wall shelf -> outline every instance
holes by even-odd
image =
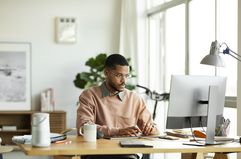
[[[29,133],[32,131],[29,129],[19,129],[15,130],[2,130],[1,129],[0,134],[3,133]]]

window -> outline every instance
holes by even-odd
[[[165,65],[166,71],[166,87],[169,91],[170,82],[170,78],[172,74],[185,74],[185,6],[186,5],[183,4],[176,6],[167,10],[165,16],[166,14],[165,21],[165,33],[166,57],[166,67]]]
[[[199,64],[202,58],[209,53],[211,42],[215,40],[215,30],[217,34],[217,40],[221,43],[226,42],[232,50],[237,51],[237,0],[223,0],[217,1],[217,25],[215,28],[215,0],[147,0],[148,7],[147,16],[149,24],[149,49],[148,53],[149,57],[149,80],[150,88],[153,89],[160,90],[160,92],[169,92],[171,74],[210,75],[215,75],[215,67]],[[217,76],[227,76],[227,83],[226,96],[232,96],[231,101],[231,107],[236,107],[237,87],[237,60],[227,55],[222,57],[226,65],[224,68],[217,68]],[[224,108],[224,116],[231,119],[231,128],[232,136],[236,134],[236,108]],[[162,113],[166,111],[166,107],[165,103],[160,103],[159,113]],[[158,116],[158,122],[161,121],[161,124],[165,123],[165,115],[161,114]],[[161,126],[162,130],[164,130],[165,126]]]
[[[190,2],[189,21],[189,33],[190,37],[189,42],[190,40],[189,47],[190,54],[189,57],[189,72],[190,74],[194,74],[215,75],[215,68],[211,66],[205,65],[200,64],[201,59],[209,53],[210,46],[212,41],[215,40],[215,21],[214,10],[215,6],[214,4],[214,0],[210,1],[211,0],[195,0]]]
[[[153,72],[150,76],[150,83],[161,78],[165,83],[165,89],[169,90],[169,83],[168,83],[171,74],[197,74],[214,75],[214,67],[199,64],[202,58],[209,53],[211,42],[215,40],[215,0],[193,0],[188,3],[189,9],[187,13],[187,5],[184,0],[174,0],[170,1],[160,0],[148,0],[149,8],[149,45],[149,61],[152,65],[149,69]],[[237,7],[237,0],[223,0],[218,2],[217,9],[218,9],[217,20],[217,39],[220,43],[225,41],[233,50],[237,50],[237,9],[232,9]],[[228,77],[226,96],[236,96],[237,89],[237,61],[226,54],[223,58],[226,64],[225,68],[217,68],[217,75],[226,76]],[[161,85],[159,89],[163,89]]]

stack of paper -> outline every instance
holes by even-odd
[[[11,125],[3,125],[2,127],[2,131],[16,131],[17,130],[17,126]]]
[[[23,135],[21,136],[13,136],[12,141],[17,144],[31,144],[32,136],[33,135]],[[62,134],[55,133],[51,133],[50,135],[51,143],[53,143],[57,141],[65,140],[67,137],[66,135]]]
[[[32,135],[25,135],[21,136],[13,136],[12,141],[17,144],[31,144]]]

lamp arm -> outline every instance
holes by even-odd
[[[147,94],[150,98],[151,99],[155,101],[155,103],[154,108],[152,116],[152,117],[154,121],[156,116],[156,112],[157,106],[159,101],[164,101],[169,100],[169,98],[170,94],[168,93],[164,93],[160,94],[155,91],[151,91],[149,88],[142,86],[138,84],[135,86],[142,88],[146,90],[145,94],[146,92],[146,96]]]
[[[158,101],[169,100],[169,95],[171,94],[167,93],[164,93],[160,94],[155,91],[151,91],[149,88],[142,86],[138,84],[135,86],[142,88],[146,90],[146,92],[145,92],[147,96],[148,96],[153,100]]]
[[[223,52],[220,53],[227,54],[231,56],[240,62],[241,62],[241,60],[239,58],[241,58],[241,56],[229,48],[229,46],[224,42],[220,45],[220,48],[222,45],[225,45],[226,46],[226,49],[225,50],[223,50]],[[232,54],[234,54],[233,56]],[[235,57],[234,55],[236,55]],[[231,54],[231,53],[233,53]],[[231,52],[231,53],[230,53]],[[237,57],[236,57],[237,56]],[[238,58],[239,57],[239,58]]]
[[[234,51],[229,48],[228,48],[232,53],[241,58],[241,56],[238,54],[234,52]]]
[[[145,93],[149,96],[152,96],[152,92],[149,88],[142,86],[138,84],[135,86],[145,89]]]
[[[231,54],[227,54],[231,56],[240,62],[241,62],[241,60],[233,55]],[[239,55],[239,57],[240,57],[240,56]]]
[[[164,101],[169,100],[170,93],[164,93],[160,94],[154,91],[153,90],[153,95],[152,99],[155,100],[160,101]]]

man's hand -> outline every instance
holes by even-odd
[[[119,134],[117,135],[122,136],[137,136],[139,132],[140,134],[141,132],[141,130],[136,126],[131,126],[133,127],[129,127],[122,129],[119,130]]]
[[[143,127],[142,130],[142,134],[145,135],[150,135],[152,132],[154,128],[154,125],[150,123],[146,123]]]

